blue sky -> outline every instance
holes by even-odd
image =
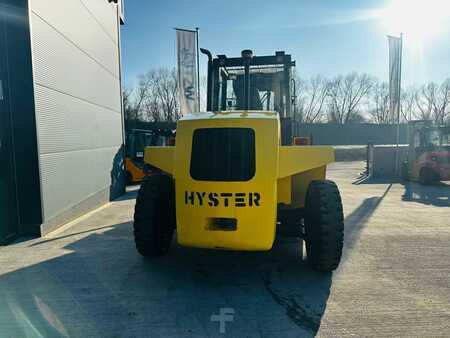
[[[126,0],[125,5],[126,23],[122,28],[122,55],[124,82],[126,86],[131,86],[139,75],[151,68],[163,66],[171,67],[175,66],[175,36],[174,27],[189,28],[200,27],[200,46],[209,49],[216,54],[239,55],[241,50],[250,48],[258,55],[271,54],[278,50],[284,50],[292,55],[297,62],[297,71],[303,78],[320,73],[329,77],[352,71],[369,73],[383,80],[388,78],[388,55],[386,34],[391,33],[387,27],[384,12],[393,0],[338,0],[334,1],[316,0],[257,1],[253,0],[210,0],[206,1],[192,0]],[[441,81],[450,76],[450,21],[447,17],[440,22],[439,32],[427,37],[418,44],[413,35],[406,33],[404,43],[403,84],[407,85],[429,81]],[[201,57],[201,72],[205,74],[206,57]],[[413,17],[410,21],[415,26],[425,22]],[[429,16],[433,18],[434,11]],[[404,18],[403,12],[399,17]]]

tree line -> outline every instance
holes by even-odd
[[[318,75],[306,79],[294,73],[296,84],[294,100],[295,104],[295,119],[302,123],[335,123],[339,124],[358,123],[393,124],[397,122],[397,115],[390,113],[389,90],[389,84],[370,75],[353,72],[345,75],[340,75],[330,78]],[[128,121],[175,121],[181,117],[178,99],[178,91],[177,74],[175,69],[159,68],[150,71],[140,76],[135,87],[124,90],[123,98],[125,117]],[[431,82],[402,89],[400,109],[400,117],[402,122],[420,119],[432,120],[437,124],[450,124],[450,77],[441,83]],[[205,110],[206,92],[206,77],[200,80],[201,104],[202,110]]]
[[[175,69],[159,68],[150,71],[140,76],[137,84],[135,88],[128,88],[123,91],[123,102],[125,118],[128,121],[152,121],[156,122],[163,121],[167,121],[171,122],[177,120],[181,117],[178,98],[178,87],[177,74]]]

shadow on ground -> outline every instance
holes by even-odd
[[[175,245],[168,256],[147,260],[137,254],[133,244],[131,223],[114,224],[111,229],[93,228],[89,231],[104,231],[89,235],[64,247],[64,253],[59,252],[57,257],[0,276],[0,336],[161,336],[220,336],[218,323],[210,321],[210,316],[219,313],[220,308],[234,308],[234,322],[227,324],[226,336],[269,336],[314,336],[318,331],[324,314],[332,283],[332,274],[316,273],[309,268],[305,261],[301,261],[299,240],[289,238],[279,238],[270,252],[246,252],[212,251],[185,248]],[[384,196],[367,199],[351,214],[346,218],[346,247],[343,258],[352,249],[368,219]],[[70,237],[83,235],[87,233],[80,232],[37,243],[31,250],[42,250]]]
[[[441,181],[431,185],[423,185],[419,183],[410,181],[406,182],[395,179],[373,178],[366,176],[361,176],[352,183],[356,185],[365,184],[383,184],[402,183],[405,189],[405,191],[402,197],[402,201],[410,202],[414,202],[441,207],[450,207],[450,184]]]
[[[369,219],[387,195],[392,187],[392,184],[389,184],[382,195],[373,197],[367,198],[350,214],[345,218],[345,245],[342,259],[345,260],[354,248],[357,243],[362,231],[366,225]]]
[[[405,191],[402,197],[402,201],[412,202],[416,202],[428,205],[432,205],[440,207],[450,207],[450,185],[441,182],[433,185],[422,185],[418,183],[412,182],[405,182],[404,187]]]

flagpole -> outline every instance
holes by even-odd
[[[395,168],[396,174],[399,174],[399,162],[400,158],[399,153],[400,129],[400,116],[401,94],[401,89],[402,67],[402,59],[403,37],[403,33],[401,33],[400,36],[400,45],[398,58],[399,62],[399,68],[398,66],[399,71],[398,78],[399,78],[398,85],[398,93],[397,114],[397,128],[396,143],[397,141],[396,148],[396,159]]]
[[[199,112],[200,110],[200,75],[199,64],[200,66],[199,59],[199,29],[200,28],[196,27],[196,35],[197,53],[197,78],[198,104]]]

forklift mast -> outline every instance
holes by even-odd
[[[202,53],[208,56],[207,99],[207,110],[215,112],[220,111],[275,111],[279,113],[282,133],[282,144],[292,144],[292,119],[295,115],[295,96],[291,85],[296,86],[292,76],[292,69],[295,65],[295,61],[292,61],[291,55],[287,54],[283,51],[277,51],[275,55],[261,56],[254,56],[252,50],[243,50],[240,57],[229,58],[222,54],[214,58],[209,50],[201,49]]]

